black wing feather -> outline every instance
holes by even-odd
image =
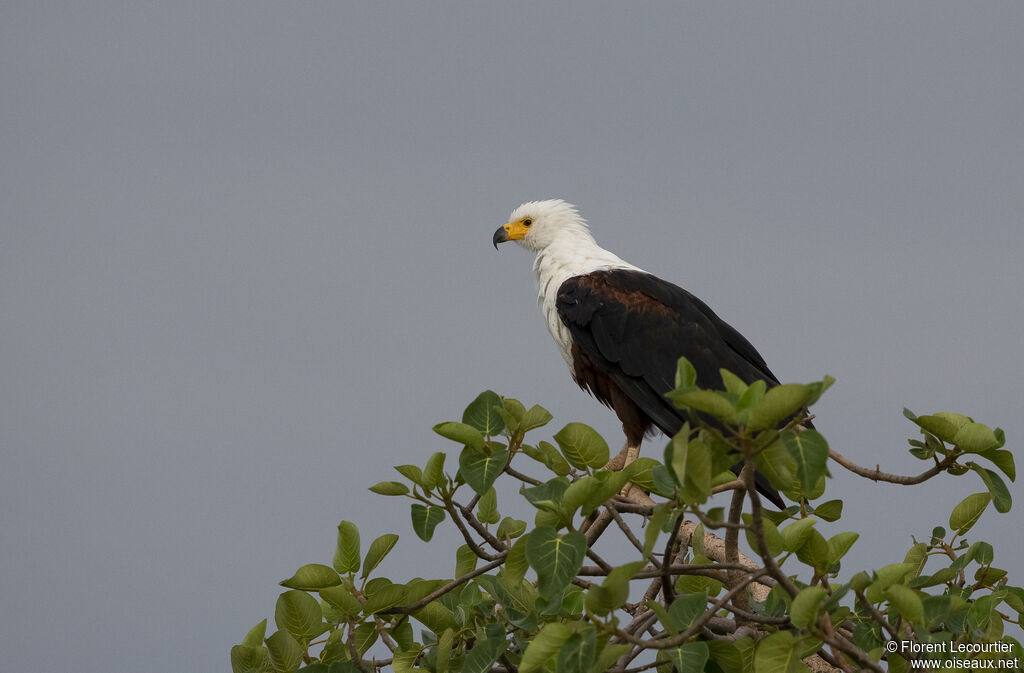
[[[571,278],[562,283],[556,299],[556,309],[580,350],[598,367],[668,436],[676,435],[685,421],[685,415],[664,397],[673,387],[678,358],[685,355],[696,368],[698,385],[719,389],[723,385],[720,369],[727,369],[748,383],[764,379],[769,386],[779,383],[762,357],[747,339],[715,314],[705,303],[682,288],[644,272],[624,270],[608,270]],[[759,491],[780,508],[784,507],[783,500],[761,473],[755,475]],[[738,474],[742,463],[732,468]]]
[[[778,382],[756,349],[738,332],[722,320],[703,302],[682,288],[644,272],[627,270],[608,270],[570,278],[559,288],[556,305],[559,315],[582,351],[599,367],[667,434],[674,434],[682,425],[685,416],[665,399],[664,394],[673,389],[677,360],[685,355],[697,370],[698,384],[707,387],[722,387],[720,368],[729,369],[747,383],[764,378],[770,385]]]

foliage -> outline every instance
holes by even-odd
[[[552,419],[548,411],[485,391],[468,406],[461,421],[438,424],[434,432],[458,445],[458,457],[436,452],[421,465],[397,466],[402,481],[381,481],[369,490],[385,496],[410,498],[413,532],[429,542],[440,525],[454,525],[466,543],[455,550],[451,577],[397,581],[377,574],[378,565],[397,546],[398,535],[382,534],[363,549],[360,531],[348,520],[339,525],[333,564],[308,564],[283,583],[271,635],[264,619],[230,651],[233,673],[309,671],[332,673],[426,670],[444,673],[499,671],[578,673],[649,670],[726,673],[817,670],[909,670],[911,657],[930,656],[927,650],[1001,642],[1004,651],[963,655],[983,659],[1021,657],[1021,646],[1003,632],[1006,623],[1021,625],[1024,595],[996,565],[993,545],[965,537],[989,506],[1008,512],[1012,499],[1003,478],[1015,479],[1015,464],[1002,433],[958,414],[906,415],[919,428],[921,439],[910,439],[910,453],[931,466],[912,478],[859,467],[831,449],[822,434],[808,427],[808,409],[830,385],[831,378],[805,385],[748,385],[724,371],[725,390],[696,388],[693,367],[683,358],[670,399],[693,419],[665,447],[663,461],[644,456],[617,472],[605,469],[609,445],[590,427],[571,422],[546,441],[535,436]],[[893,562],[854,573],[841,572],[841,561],[861,535],[853,530],[827,534],[824,523],[841,519],[843,502],[824,498],[832,463],[872,480],[914,485],[942,473],[979,476],[984,490],[967,496],[949,515],[948,528],[938,527]],[[764,508],[754,482],[755,467],[793,504],[780,512]],[[498,496],[515,483],[533,521],[502,514]],[[710,506],[715,493],[727,493],[729,508]],[[743,460],[739,476],[729,470]]]

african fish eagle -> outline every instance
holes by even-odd
[[[685,355],[696,369],[699,386],[722,388],[721,368],[729,370],[748,383],[762,378],[769,386],[779,383],[757,350],[737,331],[716,315],[705,303],[686,290],[642,270],[597,245],[586,222],[574,206],[560,199],[524,203],[513,211],[509,221],[493,234],[493,245],[510,240],[537,254],[533,265],[539,292],[539,301],[548,328],[576,383],[616,412],[627,438],[618,467],[635,459],[644,436],[656,428],[671,437],[681,429],[687,416],[664,396],[673,388],[678,359]],[[757,474],[758,490],[781,509],[784,501],[761,474]]]

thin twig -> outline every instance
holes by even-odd
[[[455,588],[468,581],[493,569],[498,567],[504,562],[508,552],[499,555],[497,559],[460,577],[455,579],[417,601],[407,606],[395,606],[382,611],[382,613],[388,613],[411,614]]]
[[[751,503],[751,522],[750,529],[754,535],[758,551],[770,575],[776,579],[791,596],[796,596],[800,591],[790,578],[782,571],[768,547],[764,533],[762,508],[759,496],[757,492],[754,477],[754,470],[752,464],[747,463],[741,472],[741,476],[744,480]]]
[[[648,648],[657,649],[668,649],[680,645],[699,632],[707,621],[713,617],[737,594],[743,590],[751,583],[756,581],[764,571],[750,574],[731,588],[718,600],[686,629],[682,632],[670,638],[658,638],[646,640],[640,639],[622,630],[617,630],[615,639]]]
[[[459,509],[472,528],[494,549],[499,553],[507,550],[509,547],[489,532],[484,524],[478,520],[472,512],[471,506],[464,506],[458,503],[454,503]]]
[[[470,549],[480,558],[484,560],[491,561],[495,560],[498,556],[491,554],[480,547],[476,542],[462,520],[455,506],[451,500],[446,499],[444,503],[444,508],[449,514],[459,530]],[[508,553],[503,550],[502,553]]]
[[[541,481],[523,474],[515,470],[508,465],[506,465],[504,472],[519,480],[532,485],[538,485],[542,483]]]
[[[644,547],[633,533],[631,529],[626,525],[618,511],[613,508],[606,508],[605,511],[607,511],[626,537],[634,546],[639,552],[644,553]],[[656,568],[661,566],[661,563],[655,558],[653,554],[650,554],[647,560],[653,564]]]
[[[925,481],[944,471],[956,462],[956,456],[950,455],[928,470],[916,476],[897,475],[883,472],[877,467],[873,470],[857,465],[834,450],[829,450],[830,457],[845,468],[854,473],[873,480],[905,485],[914,485]]]

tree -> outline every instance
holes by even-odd
[[[762,380],[749,385],[723,370],[724,391],[697,388],[693,366],[682,358],[671,400],[694,419],[666,444],[663,461],[644,456],[620,471],[608,471],[609,445],[590,427],[572,422],[553,435],[554,443],[534,438],[553,417],[545,410],[485,391],[465,409],[461,422],[440,423],[433,430],[461,447],[455,467],[444,453],[434,453],[423,466],[398,465],[403,481],[383,481],[369,488],[377,495],[410,498],[413,531],[428,542],[438,525],[450,521],[462,536],[451,578],[393,581],[374,572],[399,539],[392,533],[375,538],[363,555],[357,526],[342,520],[333,565],[308,564],[286,581],[275,611],[276,631],[267,637],[265,619],[230,651],[233,673],[299,670],[332,673],[427,670],[439,673],[531,672],[579,673],[659,671],[782,672],[813,670],[909,671],[917,658],[962,670],[970,658],[1006,669],[1023,655],[1019,642],[1004,634],[1005,623],[1021,625],[1024,589],[1009,584],[1006,572],[996,567],[993,545],[965,537],[989,506],[1007,513],[1012,498],[1000,474],[1015,480],[1015,464],[1002,433],[959,414],[906,415],[921,434],[910,442],[910,453],[931,466],[918,476],[900,476],[858,466],[831,449],[818,431],[806,427],[809,410],[833,380],[767,387]],[[817,524],[841,519],[841,500],[824,500],[831,463],[871,480],[916,486],[941,473],[979,476],[984,487],[955,506],[947,523],[875,569],[844,573],[840,562],[860,536],[854,531],[825,536]],[[753,484],[756,469],[793,504],[780,512],[765,508]],[[515,484],[533,523],[500,514],[498,495]],[[730,492],[729,508],[707,506],[711,494]],[[739,476],[729,469],[743,460]]]

